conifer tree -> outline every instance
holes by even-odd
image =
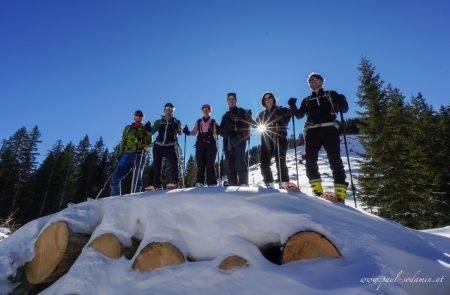
[[[196,162],[193,156],[191,155],[190,155],[187,162],[185,182],[185,186],[187,187],[191,187],[195,186],[196,182],[196,173],[197,167]]]
[[[360,83],[357,93],[358,99],[357,103],[362,110],[358,112],[360,125],[358,127],[360,131],[359,141],[365,150],[365,154],[359,155],[363,158],[360,164],[360,175],[359,179],[360,189],[359,196],[364,206],[371,208],[378,206],[380,200],[376,198],[377,192],[380,186],[379,180],[381,175],[377,166],[379,159],[383,152],[381,148],[381,143],[383,138],[379,131],[383,129],[383,117],[386,111],[385,94],[383,88],[384,83],[380,77],[375,71],[375,67],[370,63],[368,59],[363,57],[358,68],[360,72]]]

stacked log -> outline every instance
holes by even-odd
[[[69,228],[65,222],[60,221],[50,225],[40,234],[35,243],[35,255],[33,259],[26,264],[25,275],[28,282],[32,284],[43,284],[55,281],[68,271],[80,254],[83,248],[89,239],[89,235],[77,233],[73,233]]]

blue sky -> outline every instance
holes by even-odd
[[[43,156],[58,139],[76,144],[87,133],[93,142],[103,136],[106,145],[111,148],[119,142],[122,128],[131,121],[135,109],[142,109],[151,123],[161,115],[165,102],[176,104],[175,116],[191,127],[201,114],[200,106],[205,103],[213,104],[213,116],[219,121],[226,108],[226,92],[238,92],[238,105],[257,113],[262,110],[259,99],[264,91],[272,91],[279,99],[279,104],[285,105],[289,97],[302,98],[310,93],[305,78],[312,70],[322,73],[326,80],[325,87],[346,94],[351,110],[348,116],[355,116],[358,81],[358,65],[362,56],[368,57],[384,80],[401,89],[407,98],[420,91],[435,108],[450,102],[447,84],[450,80],[450,5],[448,1],[347,0],[339,1],[234,1],[209,0],[198,1],[150,0],[146,1],[76,0],[11,1],[1,0],[0,8],[0,139],[6,138],[23,125],[28,128],[38,125],[42,133],[40,152]],[[192,136],[188,141],[188,154],[195,140]],[[300,131],[304,121],[296,122],[296,130]],[[260,141],[254,136],[253,143]]]

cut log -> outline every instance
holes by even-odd
[[[114,234],[110,233],[106,233],[97,237],[90,243],[89,247],[96,249],[98,251],[104,255],[111,258],[116,259],[121,257],[122,255],[122,246],[119,240]]]
[[[308,259],[324,257],[340,257],[341,255],[337,249],[327,238],[320,234],[316,232],[308,231],[300,232],[295,234],[289,238],[283,250],[281,264],[304,259]]]
[[[246,259],[236,255],[232,255],[234,256],[230,256],[225,259],[219,264],[218,268],[225,271],[230,271],[235,269],[240,268],[247,266],[248,266],[248,260],[246,260]]]
[[[138,270],[144,272],[149,272],[155,269],[171,265],[176,265],[184,263],[185,259],[183,255],[173,244],[166,242],[162,243],[158,242],[152,242],[143,248],[142,250],[136,258],[132,266],[133,269]]]
[[[40,284],[55,281],[69,270],[79,255],[89,239],[89,235],[76,233],[72,233],[65,222],[60,221],[52,224],[45,229],[40,235],[36,241],[35,246],[35,256],[26,266],[25,275],[29,283],[34,284]]]

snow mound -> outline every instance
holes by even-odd
[[[0,294],[9,293],[15,286],[6,279],[16,272],[17,268],[34,257],[34,241],[46,226],[57,221],[66,221],[72,231],[91,234],[91,241],[103,233],[114,233],[124,245],[130,245],[132,236],[142,240],[136,255],[148,243],[158,241],[173,242],[189,260],[184,264],[162,268],[146,273],[132,270],[133,259],[111,259],[86,246],[80,256],[67,274],[41,294],[321,294],[328,292],[335,294],[448,294],[450,289],[450,239],[412,230],[395,223],[343,205],[338,205],[300,193],[294,193],[262,188],[217,187],[212,188],[196,188],[164,192],[144,193],[85,202],[70,207],[60,212],[29,223],[0,243]],[[281,265],[273,264],[262,255],[259,248],[268,244],[284,244],[290,236],[300,231],[315,231],[327,237],[342,254],[342,258],[302,260]],[[249,266],[230,273],[220,271],[217,267],[222,260],[231,255],[238,255],[248,260]],[[413,282],[414,278],[427,278],[433,282]],[[427,239],[427,235],[433,236],[433,243]]]

